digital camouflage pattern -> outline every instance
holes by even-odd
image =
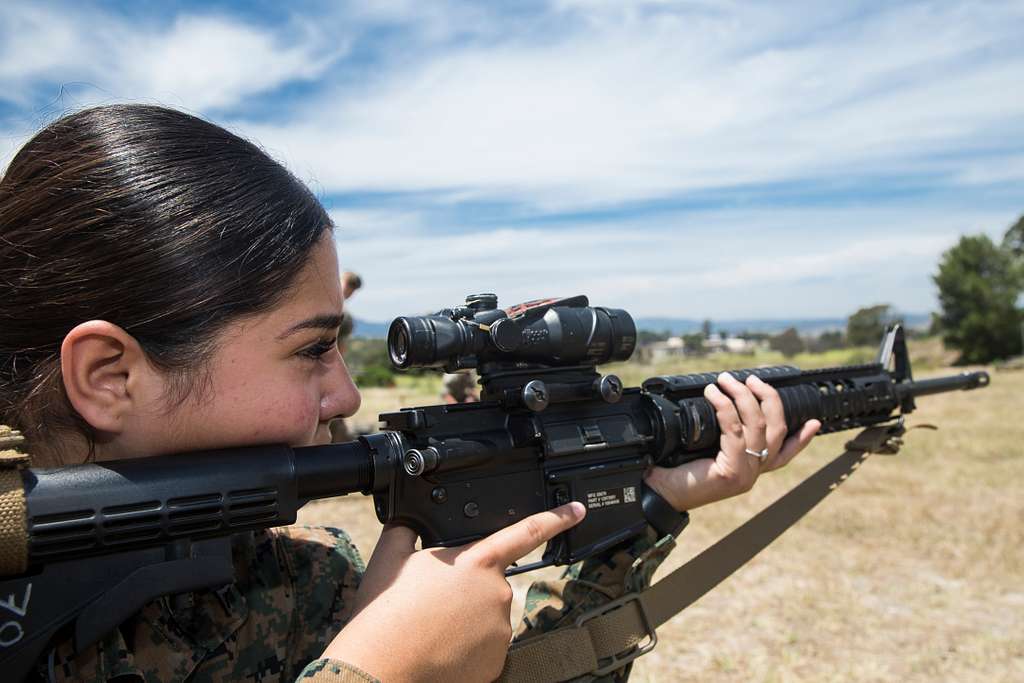
[[[91,649],[75,656],[70,642],[62,642],[37,669],[39,680],[134,683],[178,682],[213,683],[235,682],[372,683],[375,678],[345,663],[317,658],[351,616],[355,595],[365,566],[348,536],[341,530],[330,528],[288,527],[237,535],[233,539],[236,582],[220,590],[193,593],[186,605],[167,597],[153,602]],[[671,538],[656,543],[651,534],[619,547],[602,558],[594,558],[568,569],[560,581],[534,583],[529,592],[519,639],[572,622],[579,613],[649,584],[651,576],[671,547]],[[628,677],[628,669],[601,680],[620,682]]]
[[[299,678],[297,683],[381,683],[378,679],[355,667],[341,662],[325,659],[319,659],[308,665]]]
[[[224,589],[194,593],[189,604],[176,604],[167,598],[152,602],[97,645],[75,657],[69,641],[61,644],[49,659],[40,662],[39,674],[42,680],[128,683],[138,681],[167,683],[188,680],[196,683],[293,681],[310,661],[317,658],[351,615],[353,599],[365,567],[349,537],[339,529],[290,527],[240,534],[232,539],[237,581]]]

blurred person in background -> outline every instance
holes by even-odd
[[[442,378],[442,387],[441,398],[446,404],[479,402],[479,396],[476,377],[472,371],[467,372],[445,373]]]

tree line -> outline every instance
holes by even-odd
[[[927,334],[941,336],[946,347],[959,351],[958,364],[985,363],[1024,354],[1024,215],[1006,231],[999,244],[984,234],[965,236],[942,255],[933,279],[938,289],[940,312],[934,314]],[[812,336],[801,335],[795,327],[776,334],[746,332],[735,335],[745,339],[767,342],[770,348],[788,357],[805,351],[822,352],[841,348],[876,345],[887,325],[904,322],[890,304],[878,304],[861,308],[848,317],[845,330],[828,330]],[[704,322],[701,331],[682,336],[687,349],[699,349],[712,332],[713,323],[709,320]],[[640,344],[668,339],[669,332],[639,331]]]

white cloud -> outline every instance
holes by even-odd
[[[1024,183],[1024,154],[1018,153],[1010,153],[994,159],[969,160],[961,167],[958,177],[959,182],[970,185],[984,185],[998,183]]]
[[[209,110],[241,105],[246,97],[273,89],[292,81],[312,80],[320,76],[348,47],[344,36],[323,34],[313,23],[294,22],[277,30],[250,25],[222,15],[181,15],[169,22],[132,23],[115,15],[69,6],[10,5],[0,9],[0,99],[28,106],[40,82],[63,84],[85,82],[80,104],[117,100],[154,100],[194,110]]]
[[[1023,50],[1024,8],[1018,4],[898,3],[865,8],[836,3],[767,4],[657,0],[560,0],[534,13],[483,3],[390,1],[352,4],[278,25],[246,23],[223,14],[184,14],[172,20],[139,22],[69,6],[0,7],[0,101],[27,112],[37,105],[39,83],[89,82],[86,100],[153,100],[204,112],[257,140],[324,193],[422,192],[422,207],[386,209],[388,200],[362,196],[358,207],[334,210],[342,263],[363,273],[368,285],[352,303],[357,315],[373,320],[448,305],[475,289],[495,289],[506,303],[549,294],[589,293],[596,303],[625,307],[637,314],[724,317],[842,314],[870,301],[886,301],[911,312],[935,306],[930,274],[940,253],[965,231],[999,230],[1016,218],[1002,206],[971,206],[971,199],[890,199],[875,207],[868,196],[859,207],[744,210],[740,207],[652,216],[608,217],[598,225],[550,223],[528,229],[512,223],[486,230],[443,225],[444,210],[481,197],[524,207],[526,212],[598,210],[652,197],[676,197],[715,187],[717,197],[744,197],[743,184],[795,184],[794,196],[812,196],[818,187],[859,187],[924,178],[965,190],[1024,179],[1018,142],[1024,130]],[[247,99],[294,82],[308,85],[302,101],[281,101],[256,114]],[[24,114],[22,127],[0,136],[0,158],[37,123]],[[362,50],[346,61],[349,43]]]
[[[838,209],[723,210],[625,221],[617,225],[600,227],[578,224],[557,228],[499,228],[448,235],[426,227],[407,214],[372,212],[335,219],[349,226],[336,235],[342,264],[363,274],[366,285],[351,305],[357,316],[376,321],[451,305],[470,292],[494,290],[506,304],[549,295],[588,294],[594,304],[625,308],[638,316],[660,315],[716,318],[842,315],[870,302],[887,302],[911,313],[932,310],[936,300],[931,278],[941,253],[955,242],[960,234],[985,229],[994,237],[1016,217],[1012,213],[981,210],[858,208]]]
[[[837,11],[824,16],[809,9],[724,5],[714,10],[684,3],[563,3],[562,11],[586,18],[553,38],[518,34],[421,55],[419,60],[395,59],[398,67],[369,82],[330,89],[280,125],[239,124],[303,168],[311,168],[329,190],[455,189],[467,194],[523,198],[549,208],[598,205],[707,187],[865,173],[917,173],[923,156],[944,154],[1024,128],[1023,54],[1017,48],[1004,55],[1022,30],[1021,11],[1011,6],[966,7],[925,3],[884,8],[864,18],[826,26]],[[929,159],[927,172],[960,177],[960,161]]]
[[[40,82],[91,84],[73,105],[122,99],[157,101],[209,112],[259,140],[329,192],[371,190],[446,191],[451,199],[484,196],[526,201],[550,210],[597,206],[706,188],[818,178],[926,173],[966,182],[979,177],[957,153],[981,143],[997,147],[1024,132],[1024,91],[1017,86],[1024,64],[1018,38],[1024,24],[1021,6],[915,2],[863,10],[839,4],[797,3],[764,5],[640,0],[609,2],[561,0],[524,18],[494,6],[452,1],[427,3],[392,0],[380,3],[352,3],[275,25],[253,25],[222,14],[182,14],[173,20],[140,22],[71,6],[8,6],[0,10],[0,100],[27,103]],[[249,112],[246,98],[299,80],[320,86],[300,103],[280,103],[270,124]],[[350,42],[373,42],[372,29],[384,22],[401,36],[379,39],[377,62],[347,64],[349,78],[332,77]]]

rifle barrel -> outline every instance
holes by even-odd
[[[961,390],[969,390],[987,386],[990,382],[990,378],[987,372],[983,371],[965,372],[957,375],[905,382],[899,385],[898,391],[916,397]]]

